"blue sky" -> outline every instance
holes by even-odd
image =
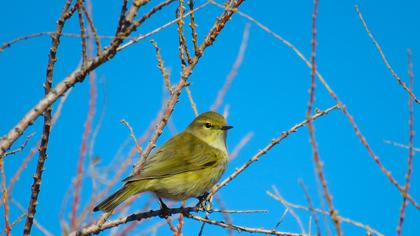
[[[408,151],[384,143],[384,139],[408,144],[408,95],[397,83],[385,66],[379,54],[363,28],[355,10],[355,4],[358,4],[372,32],[382,47],[393,68],[407,82],[407,49],[411,48],[413,55],[414,75],[418,69],[420,50],[420,3],[416,1],[334,1],[320,0],[317,27],[317,67],[347,107],[375,152],[400,183],[404,181]],[[223,106],[229,105],[229,123],[235,126],[227,136],[230,150],[249,132],[254,132],[253,138],[229,165],[225,176],[230,174],[274,138],[305,118],[310,78],[310,70],[290,49],[252,23],[249,40],[244,60],[218,112],[223,112]],[[163,81],[157,68],[154,49],[148,39],[155,39],[158,43],[173,83],[179,80],[178,40],[175,25],[124,50],[97,70],[98,98],[94,123],[98,123],[101,111],[106,108],[101,130],[96,138],[93,154],[100,157],[100,172],[113,159],[121,145],[128,138],[128,129],[119,122],[122,118],[130,122],[138,136],[142,135],[161,107]],[[316,136],[326,176],[335,206],[340,215],[362,222],[387,235],[395,234],[402,197],[375,164],[359,141],[345,116],[337,110],[315,121]],[[288,201],[306,205],[305,197],[298,183],[299,178],[306,183],[316,206],[320,207],[307,128],[302,128],[275,147],[219,193],[228,209],[267,209],[270,213],[237,214],[232,216],[235,224],[271,229],[280,218],[285,208],[266,194],[274,184]],[[36,219],[54,234],[60,235],[58,216],[64,196],[74,177],[88,106],[89,85],[87,81],[74,87],[52,132],[39,200]],[[48,36],[21,42],[0,53],[2,108],[0,112],[0,133],[4,135],[42,96],[50,41]],[[235,60],[247,20],[237,15],[228,23],[214,45],[208,48],[191,76],[191,90],[200,112],[207,111],[212,104]],[[239,9],[250,15],[295,45],[308,59],[310,55],[312,1],[254,1],[248,0]],[[43,31],[53,31],[64,1],[49,1],[40,2],[7,1],[3,4],[2,25],[1,44],[20,36]],[[80,60],[80,43],[78,39],[63,37],[53,78],[55,85],[78,66]],[[121,3],[117,1],[92,1],[95,25],[100,35],[113,35]],[[36,163],[34,158],[22,174],[12,193],[13,197],[27,209],[32,178]],[[195,117],[184,90],[172,116],[174,125],[179,132]],[[211,5],[197,13],[198,32],[202,39],[222,10]],[[409,204],[402,235],[418,235],[420,212]],[[138,30],[135,35],[145,33],[173,19],[175,3]],[[7,180],[11,178],[31,149],[26,148],[23,152],[5,159]],[[315,107],[323,109],[335,104],[321,84],[317,81]],[[410,193],[420,202],[419,161],[415,157]],[[277,230],[284,231],[301,232],[295,221],[289,214]],[[28,147],[34,146],[41,133],[42,119],[38,119],[25,133],[37,132]],[[187,219],[184,235],[196,235],[201,225]],[[77,17],[73,16],[64,29],[68,33],[79,33]],[[91,195],[90,179],[83,182],[82,203],[86,203]],[[359,228],[342,223],[346,235],[359,235],[365,233]],[[205,235],[223,235],[226,230],[206,225]],[[296,209],[307,231],[309,213]],[[171,137],[171,130],[166,128],[157,145]],[[10,216],[11,222],[22,213],[12,205]],[[13,234],[19,234],[24,227],[22,221],[13,228]],[[165,225],[158,231],[158,235],[170,234],[169,228]],[[134,206],[141,206],[145,200],[141,198]],[[212,219],[222,219],[218,214],[212,214]],[[139,227],[135,232],[139,232],[151,223]],[[123,150],[122,161],[130,147]],[[34,227],[33,234],[39,235],[40,231]],[[415,86],[414,92],[420,95],[420,90]],[[5,225],[1,216],[0,229]],[[109,41],[104,39],[101,44],[106,45]],[[420,147],[419,142],[415,139],[415,146]],[[148,8],[159,1],[152,1]],[[415,121],[419,119],[415,110]],[[419,132],[417,123],[414,130]]]

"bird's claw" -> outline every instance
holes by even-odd
[[[167,219],[170,214],[169,207],[163,202],[161,198],[159,198],[160,204],[160,212],[159,217],[162,218]]]
[[[200,201],[196,204],[196,207],[201,209],[205,209],[207,204],[210,201],[208,200],[207,199],[207,198],[209,194],[207,191],[206,193],[205,193],[202,195],[196,198]]]

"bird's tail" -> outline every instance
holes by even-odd
[[[104,212],[110,212],[120,204],[131,196],[139,192],[147,191],[144,188],[145,183],[142,181],[137,181],[135,182],[130,182],[126,184],[120,189],[111,195],[96,206],[93,210],[94,211],[98,211],[100,210]]]

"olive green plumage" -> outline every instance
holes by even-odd
[[[209,190],[221,177],[226,167],[228,159],[228,155],[226,145],[226,140],[227,130],[233,126],[228,126],[223,116],[215,112],[205,112],[200,115],[182,132],[170,139],[155,151],[144,163],[139,171],[124,179],[125,183],[123,187],[107,198],[95,207],[94,211],[103,210],[101,211],[110,212],[117,206],[131,196],[141,192],[149,191],[154,193],[159,197],[175,200],[185,200],[192,197],[199,197]]]

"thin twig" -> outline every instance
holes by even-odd
[[[217,212],[227,214],[247,213],[266,213],[270,211],[266,210],[226,210],[224,207],[220,206],[223,209],[210,209],[206,211],[210,213]],[[219,205],[223,205],[223,202],[218,201],[222,198],[218,197],[217,196],[219,195],[216,195],[217,199],[220,199],[218,200],[217,200]]]
[[[10,224],[10,228],[12,228],[18,223],[23,220],[23,219],[26,215],[25,211],[24,213],[20,213],[22,214],[20,215]]]
[[[400,236],[402,231],[403,224],[405,215],[405,211],[407,206],[407,194],[409,190],[410,186],[410,182],[412,174],[413,168],[413,158],[415,153],[413,149],[414,143],[414,116],[413,97],[409,96],[408,106],[409,114],[409,122],[408,120],[409,128],[409,143],[407,167],[407,171],[405,179],[405,184],[403,190],[403,198],[402,203],[400,209],[398,226],[397,227],[397,235]],[[410,48],[407,52],[408,69],[409,85],[409,89],[413,91],[414,85],[414,79],[412,59],[411,51]]]
[[[185,88],[188,96],[188,98],[190,102],[192,108],[196,117],[200,114],[199,113],[197,107],[197,106],[194,100],[190,89],[189,90],[189,86],[188,86]]]
[[[375,234],[379,236],[384,236],[384,234],[383,234],[377,230],[374,229],[369,226],[357,221],[342,216],[338,216],[340,219],[340,221],[347,223],[366,230],[367,231]],[[289,207],[290,208],[301,209],[309,212],[312,210],[305,206],[296,204],[295,203],[291,203],[280,197],[270,192],[267,192],[268,195],[273,198],[280,202],[280,203]],[[325,215],[330,215],[330,213],[321,209],[315,208],[312,209],[315,213],[319,213]]]
[[[273,230],[276,230],[281,224],[285,218],[287,214],[290,210],[290,208],[286,207],[284,211],[279,220],[273,228]]]
[[[140,146],[137,141],[137,139],[134,133],[133,129],[129,123],[124,119],[123,118],[120,122],[124,124],[128,128],[130,132],[130,136],[135,144],[136,149],[139,155],[140,157],[142,153],[142,148]]]
[[[178,224],[176,230],[176,236],[182,236],[182,229],[184,225],[184,216],[183,214],[179,214],[178,220]],[[185,207],[186,203],[187,202],[183,201],[181,207]]]
[[[83,16],[83,10],[82,12],[83,4],[83,0],[77,0],[77,4],[78,6],[77,8],[79,21],[79,25],[81,37],[82,55],[82,67],[84,66],[88,59],[87,56],[87,52],[86,35],[86,31]]]
[[[230,153],[229,158],[231,160],[235,159],[239,154],[239,153],[242,149],[252,138],[254,134],[252,133],[254,132],[250,132],[248,133],[247,133],[233,149],[234,150]]]
[[[158,235],[156,234],[158,229],[162,227],[165,223],[164,221],[160,221],[151,226],[139,232],[138,235],[152,235],[150,236]],[[122,235],[117,235],[119,236],[123,236],[126,234],[120,234]]]
[[[71,206],[70,220],[71,230],[75,230],[80,222],[78,222],[77,213],[79,206],[82,184],[84,168],[85,160],[87,153],[88,143],[89,137],[92,131],[92,125],[96,110],[97,93],[96,88],[96,74],[91,73],[95,71],[91,71],[89,78],[89,82],[90,88],[89,92],[88,109],[87,116],[84,125],[84,130],[82,135],[82,139],[79,153],[79,157],[77,163],[77,169],[76,176],[73,183],[74,190],[73,195],[73,200]]]
[[[98,120],[93,130],[90,142],[88,154],[90,161],[92,161],[95,144],[96,139],[98,134],[101,129],[103,122],[106,113],[108,100],[107,90],[105,84],[105,79],[104,79],[100,81],[100,83],[102,86],[103,95],[101,108],[101,112]]]
[[[304,192],[305,197],[308,203],[308,208],[310,209],[313,220],[314,219],[317,231],[317,236],[321,236],[321,230],[318,217],[315,213],[313,209],[314,209],[311,197],[309,193],[307,188],[304,183],[302,179],[301,181],[300,179],[299,184]]]
[[[215,195],[214,198],[217,203],[221,209],[221,211],[219,211],[223,213],[223,215],[224,221],[229,224],[233,224],[233,221],[229,213],[240,213],[237,211],[227,212],[224,202],[220,196],[219,195]],[[227,232],[229,236],[233,236],[233,231],[232,229],[228,229],[228,232]],[[244,212],[243,210],[242,212]],[[249,213],[248,211],[247,213]]]
[[[49,231],[35,219],[34,219],[33,223],[34,225],[43,235],[48,236],[53,236],[53,234]],[[11,198],[11,203],[13,204],[21,211],[24,216],[27,216],[27,213],[22,205],[17,201],[13,198]]]
[[[10,234],[11,229],[11,225],[9,223],[9,202],[8,204],[9,195],[8,190],[6,186],[6,179],[4,165],[4,160],[2,159],[0,159],[0,166],[1,186],[3,195],[2,199],[4,207],[4,216],[5,228],[4,230],[6,235],[9,236]]]
[[[339,218],[338,217],[338,212],[335,210],[332,197],[328,187],[325,175],[323,169],[323,164],[320,158],[317,144],[315,134],[315,128],[311,120],[311,115],[315,98],[316,74],[316,46],[317,42],[316,37],[316,23],[318,11],[319,0],[314,0],[314,4],[312,18],[312,29],[311,52],[311,85],[309,91],[309,99],[306,112],[306,116],[308,120],[308,124],[307,124],[309,132],[310,142],[312,149],[313,158],[315,165],[315,169],[318,177],[321,183],[324,195],[328,205],[331,219],[333,220],[336,232],[336,235],[340,236],[342,235],[342,231]]]
[[[101,55],[102,53],[102,47],[101,45],[99,36],[97,31],[95,27],[92,19],[90,15],[91,13],[91,4],[92,3],[88,2],[87,3],[89,10],[87,10],[84,6],[84,5],[81,6],[85,16],[87,20],[89,25],[88,34],[89,35],[90,33],[93,34],[93,37],[95,40],[97,55]],[[90,36],[89,38],[91,38]]]
[[[405,149],[409,150],[408,149],[410,148],[409,145],[402,144],[394,141],[388,140],[384,140],[384,143],[387,144],[397,147]],[[417,148],[413,147],[413,151],[417,153],[418,152],[420,152],[420,148]]]
[[[3,43],[0,47],[0,52],[2,52],[7,48],[8,48],[17,43],[23,41],[28,40],[30,39],[39,37],[48,35],[49,36],[50,36],[56,32],[38,32],[40,33],[36,33],[19,37],[7,42]]]
[[[413,98],[416,103],[420,104],[420,100],[416,97],[412,90],[413,89],[408,88],[405,82],[401,80],[401,79],[395,71],[394,71],[386,57],[379,43],[378,43],[369,29],[366,22],[363,17],[358,5],[355,5],[355,8],[358,15],[362,23],[364,28],[380,54],[383,61],[388,69],[391,73],[393,77],[397,80],[398,84],[409,94],[409,96]]]
[[[20,176],[22,172],[27,166],[27,165],[37,151],[40,143],[38,142],[30,151],[30,153],[25,158],[12,178],[10,179],[8,187],[8,191],[11,192],[15,183],[16,183]]]
[[[148,33],[140,35],[136,37],[132,38],[130,38],[130,41],[118,47],[117,50],[118,51],[122,50],[144,39],[149,37],[154,34],[155,34],[168,27],[172,25],[177,23],[180,18],[185,18],[197,11],[201,10],[207,6],[210,2],[207,1],[198,7],[194,9],[194,10],[187,13],[179,18],[173,20],[165,24],[160,26],[161,27],[156,28]],[[166,2],[172,2],[175,0],[169,0]]]
[[[208,212],[213,206],[213,198],[210,198],[207,205],[205,207],[206,211],[207,211],[205,215],[205,219],[209,219],[210,213]],[[201,224],[199,232],[197,236],[201,236],[203,235],[206,223],[207,222],[202,222],[202,224]]]
[[[129,152],[128,156],[124,158],[123,162],[118,169],[117,173],[114,174],[112,180],[105,184],[107,187],[98,194],[90,199],[90,201],[82,212],[79,217],[79,221],[82,222],[85,218],[89,212],[91,212],[98,200],[104,198],[111,190],[114,185],[119,182],[121,177],[132,163],[132,161],[137,151],[136,145]],[[155,120],[150,123],[148,127],[142,136],[137,139],[136,142],[139,146],[145,141],[150,134],[154,126],[157,121]],[[125,205],[119,208],[124,209],[132,203],[136,198],[134,197],[127,201]],[[111,162],[109,165],[110,167],[114,166]],[[161,117],[161,112],[159,112],[158,117]],[[108,168],[106,169],[112,169]]]
[[[123,0],[123,4],[122,5],[120,14],[118,24],[116,31],[115,36],[119,35],[120,33],[124,28],[125,31],[124,25],[125,27],[125,21],[124,21],[126,16],[125,15],[127,11],[127,6],[128,0]]]
[[[5,153],[4,156],[13,155],[17,153],[17,152],[21,152],[26,146],[29,141],[35,134],[35,132],[32,133],[26,137],[24,141],[20,147],[16,149]]]
[[[152,40],[151,41],[156,50],[156,56],[158,63],[158,67],[161,73],[164,80],[164,83],[169,92],[170,96],[172,93],[172,86],[169,77],[169,75],[164,65],[164,62],[162,58],[160,49],[156,41]]]
[[[198,38],[197,30],[195,21],[195,17],[194,13],[191,13],[190,16],[190,21],[189,25],[191,29],[192,43],[193,41],[194,51],[194,55],[199,49],[198,42],[197,38]],[[189,4],[189,10],[192,11],[194,10],[194,0],[189,0],[188,6]]]
[[[135,228],[139,223],[139,222],[135,221],[137,222],[133,222],[129,224],[122,230],[117,232],[117,234],[112,234],[110,235],[120,236],[124,236],[129,235],[130,231],[134,230]],[[146,235],[141,233],[139,234],[137,235]],[[161,223],[160,221],[159,223]]]
[[[167,217],[165,221],[166,221],[167,224],[172,232],[174,236],[177,236],[177,232],[178,233],[177,229],[174,224],[173,225],[172,219],[171,217]]]
[[[226,228],[236,230],[239,232],[241,232],[260,233],[268,235],[292,236],[302,236],[305,234],[292,233],[286,232],[282,232],[260,228],[253,228],[242,226],[230,224],[225,223],[221,221],[217,221],[208,219],[194,215],[188,213],[187,215],[186,213],[186,217],[209,224],[217,225]]]
[[[236,58],[234,64],[233,64],[231,69],[225,80],[225,82],[223,86],[219,91],[217,96],[213,104],[210,109],[210,110],[214,111],[218,109],[222,103],[225,95],[231,84],[233,80],[236,76],[244,58],[248,43],[250,28],[251,24],[247,23],[244,28],[242,36],[242,38],[239,50]]]
[[[98,194],[92,197],[89,202],[85,208],[79,216],[79,222],[83,222],[86,217],[93,209],[98,200],[104,198],[110,191],[113,186],[120,181],[121,176],[123,175],[132,162],[134,155],[129,155],[119,166],[118,170],[113,177],[107,184],[107,187]]]
[[[229,115],[229,111],[230,107],[229,104],[226,104],[224,107],[223,111],[223,115],[225,118],[226,119],[227,119]]]
[[[179,44],[179,58],[180,56],[182,70],[184,70],[187,65],[187,61],[190,62],[187,58],[188,52],[188,48],[186,44],[186,40],[183,32],[184,22],[183,18],[181,16],[185,15],[184,14],[184,0],[179,0],[179,4],[177,9],[176,12],[176,18],[179,19],[177,23],[178,25],[178,29],[177,27],[178,32]]]
[[[294,219],[295,217],[296,222],[298,225],[302,233],[302,234],[306,234],[306,231],[303,224],[301,219],[299,215],[295,212],[293,208],[291,208],[287,205],[282,202],[281,203],[285,206],[286,210],[288,207],[290,214]],[[281,195],[279,191],[276,186],[274,186],[272,187],[275,194],[275,196],[276,196],[280,199],[284,199]],[[277,200],[279,200],[278,199],[274,198]],[[269,193],[268,191],[267,193]],[[271,196],[270,194],[269,196]]]

